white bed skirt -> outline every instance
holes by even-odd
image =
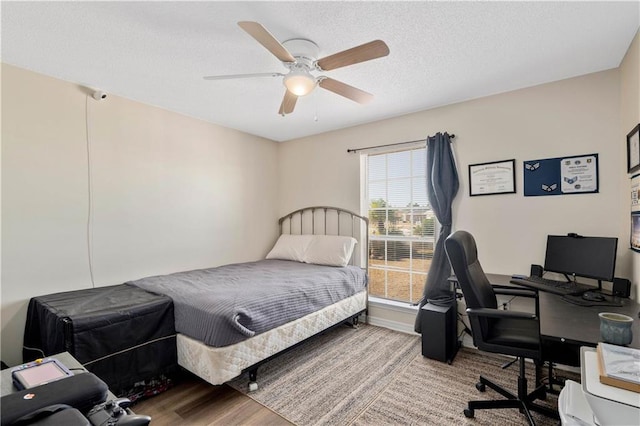
[[[284,325],[241,342],[225,347],[211,347],[199,341],[181,334],[177,334],[177,346],[178,364],[201,378],[214,385],[222,384],[238,376],[246,368],[349,318],[367,308],[367,291],[365,290],[339,302]]]

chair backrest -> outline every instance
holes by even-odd
[[[478,349],[491,352],[535,359],[541,359],[539,323],[535,318],[511,320],[507,321],[486,316],[469,314],[469,318],[474,344]],[[497,309],[497,303],[496,294],[482,269],[477,257],[477,250],[475,241],[472,235],[465,231],[456,231],[445,240],[445,249],[464,296],[467,308],[476,309],[482,308]]]
[[[497,308],[497,299],[492,287],[485,274],[481,266],[477,256],[477,249],[475,241],[473,237],[469,232],[463,231],[456,231],[445,240],[445,249],[451,265],[457,278],[457,280],[462,291],[468,308]]]
[[[462,290],[467,308],[497,308],[497,299],[494,291],[483,270],[477,257],[477,249],[475,241],[472,235],[465,231],[456,231],[445,240],[445,249],[459,285]],[[469,315],[474,345],[481,349],[486,349],[485,341],[492,327],[493,320],[487,318]]]

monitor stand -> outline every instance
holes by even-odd
[[[572,277],[573,279],[570,278],[568,274],[562,274],[564,275],[567,282],[572,283],[570,282],[577,283],[576,277],[574,274]],[[602,284],[602,280],[599,279],[597,280],[598,284],[597,292],[602,293],[603,289]]]

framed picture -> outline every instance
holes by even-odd
[[[640,213],[640,174],[636,174],[631,177],[631,211]]]
[[[630,241],[630,245],[631,249],[637,252],[640,252],[640,212],[631,212],[631,222]]]
[[[627,157],[628,173],[632,173],[640,169],[640,123],[627,135]]]
[[[598,153],[582,155],[532,160],[524,160],[523,165],[523,178],[524,196],[544,196],[591,193],[599,193],[599,182]]]
[[[470,196],[516,193],[515,180],[515,159],[499,161],[469,165],[469,183]]]

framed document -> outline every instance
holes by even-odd
[[[636,212],[640,215],[640,174],[637,174],[631,177],[631,212]],[[638,230],[640,231],[640,227]]]
[[[470,196],[488,195],[514,193],[516,192],[515,183],[515,159],[469,165],[469,180]]]
[[[630,245],[631,249],[637,252],[640,252],[640,212],[631,212],[631,224],[630,241]]]
[[[627,157],[628,173],[632,173],[640,169],[640,123],[627,135]]]
[[[577,156],[562,158],[560,161],[560,170],[561,190],[562,194],[598,192],[599,187],[598,176],[598,159],[597,155],[587,155],[583,156]]]
[[[542,196],[576,194],[595,193],[599,192],[599,186],[598,153],[584,155],[531,160],[525,160],[523,170],[524,196]]]

